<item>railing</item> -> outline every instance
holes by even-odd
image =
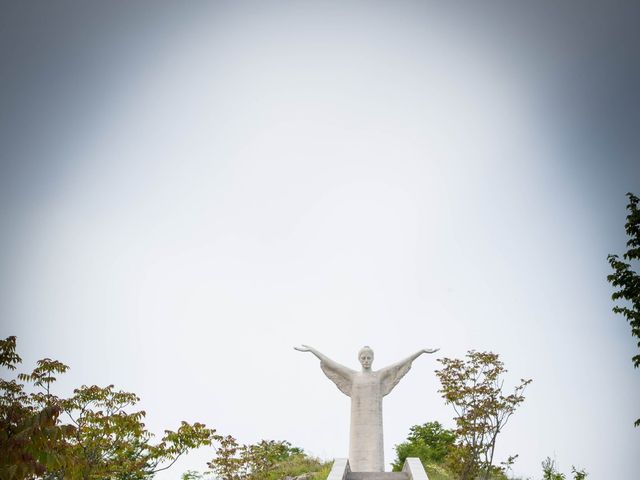
[[[426,472],[419,458],[411,457],[406,458],[402,471],[408,474],[410,480],[429,480]]]
[[[351,472],[348,459],[346,458],[335,458],[332,468],[326,480],[347,480],[347,475]]]
[[[368,476],[372,480],[394,480],[398,477],[402,477],[404,473],[409,480],[429,480],[426,472],[419,458],[411,457],[406,459],[401,473],[383,472],[355,472],[351,473],[349,462],[347,458],[339,458],[335,459],[331,470],[326,480],[366,480]]]

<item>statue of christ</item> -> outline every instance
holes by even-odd
[[[350,444],[349,449],[349,462],[351,470],[355,472],[384,472],[384,462],[382,410],[382,398],[390,393],[406,373],[410,370],[412,362],[423,353],[434,353],[439,349],[423,349],[401,361],[377,371],[371,369],[374,356],[373,351],[370,347],[366,346],[359,351],[358,358],[363,368],[359,373],[330,359],[315,349],[306,345],[293,348],[302,352],[310,352],[320,359],[320,366],[327,377],[334,382],[340,391],[351,398]]]

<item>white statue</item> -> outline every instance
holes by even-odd
[[[342,365],[330,359],[315,349],[306,345],[294,348],[299,351],[312,353],[321,360],[320,366],[327,377],[334,382],[340,391],[351,398],[351,412],[349,458],[350,470],[357,472],[384,472],[384,462],[382,410],[382,398],[390,393],[406,373],[410,370],[412,362],[423,353],[434,353],[439,349],[423,349],[397,363],[377,371],[372,371],[371,367],[374,357],[373,350],[367,346],[363,347],[358,354],[358,358],[362,366],[362,370],[358,372]]]

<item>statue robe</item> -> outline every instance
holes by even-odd
[[[377,371],[369,371],[357,372],[329,359],[321,360],[321,367],[326,376],[335,383],[340,391],[351,398],[350,442],[349,449],[349,462],[351,470],[355,472],[384,472],[384,467],[383,425],[382,414],[382,398],[390,393],[404,375],[410,370],[412,360],[406,360]]]

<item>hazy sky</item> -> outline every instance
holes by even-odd
[[[640,413],[640,377],[630,361],[636,349],[625,319],[612,315],[606,254],[624,251],[625,192],[640,192],[640,5],[636,2],[573,2],[309,2],[1,2],[0,23],[0,335],[17,335],[25,371],[45,355],[72,366],[58,386],[62,394],[81,384],[114,384],[141,395],[149,426],[159,434],[183,420],[202,421],[245,442],[284,438],[323,458],[347,456],[349,401],[324,377],[315,358],[292,349],[303,342],[354,368],[359,347],[372,345],[378,369],[423,347],[441,347],[437,355],[422,357],[385,402],[385,450],[388,463],[411,425],[436,419],[451,427],[453,412],[437,394],[436,356],[462,356],[469,349],[497,351],[510,369],[508,383],[533,377],[526,400],[498,440],[499,460],[518,452],[515,474],[540,478],[540,461],[554,454],[565,473],[572,464],[588,469],[591,478],[635,479],[640,468],[640,430],[631,426]],[[159,477],[176,478],[188,468],[204,469],[213,452],[201,450]]]

